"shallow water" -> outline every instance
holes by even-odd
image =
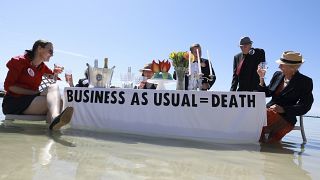
[[[103,179],[320,179],[319,169],[320,157],[320,134],[317,129],[320,124],[319,119],[305,118],[306,132],[308,143],[304,145],[299,131],[292,132],[278,145],[262,145],[257,144],[245,145],[229,145],[163,138],[154,138],[134,135],[113,133],[100,133],[80,130],[66,129],[58,133],[50,133],[43,122],[9,121],[2,121],[0,128],[0,179]],[[4,119],[3,114],[0,114],[0,119]]]

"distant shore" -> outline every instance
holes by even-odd
[[[307,115],[303,115],[303,117],[316,118],[320,118],[320,116]]]

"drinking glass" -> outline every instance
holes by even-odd
[[[261,62],[259,65],[259,66],[262,70],[266,71],[268,67],[267,68],[267,63],[265,62]]]
[[[67,82],[71,82],[72,80],[72,71],[70,70],[66,70],[65,73],[65,78]]]
[[[134,74],[130,72],[126,73],[120,73],[120,80],[122,83],[122,88],[133,88],[134,76]]]
[[[258,65],[263,72],[263,78],[265,78],[265,76],[267,69],[268,69],[267,64],[266,62],[262,62]]]
[[[60,65],[56,64],[54,64],[54,73],[57,74],[63,73],[62,72],[64,69],[64,67]]]
[[[137,76],[136,78],[135,76],[134,82],[135,86],[134,87],[138,89],[142,88],[142,85],[143,87],[146,82],[147,82],[147,78],[144,76]]]

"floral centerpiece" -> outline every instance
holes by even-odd
[[[158,60],[159,64],[158,62],[157,64],[155,60],[152,61],[151,69],[154,74],[152,77],[154,79],[168,79],[172,80],[173,79],[171,74],[169,73],[168,73],[170,69],[171,65],[171,63],[167,60],[161,60],[163,61]]]
[[[189,53],[187,52],[173,52],[171,53],[170,53],[169,57],[172,61],[173,66],[176,67],[183,67],[187,68],[189,64]]]
[[[189,66],[189,61],[193,61],[194,58],[192,54],[188,52],[173,52],[171,53],[170,53],[169,57],[172,61],[173,66],[174,66],[177,82],[176,89],[179,90],[184,90],[185,88],[185,77],[187,70]],[[192,56],[189,58],[190,54]]]

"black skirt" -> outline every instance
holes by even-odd
[[[6,94],[3,98],[2,108],[3,114],[15,114],[19,115],[24,113],[23,112],[27,109],[34,99],[35,97],[39,96],[39,94],[33,95],[26,95],[19,97],[9,96],[11,95]]]

